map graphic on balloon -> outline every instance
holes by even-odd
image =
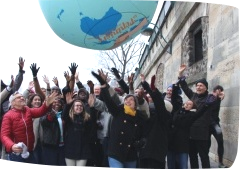
[[[134,38],[142,32],[150,23],[157,7],[158,1],[147,1],[125,0],[39,0],[40,7],[46,20],[53,31],[57,35],[63,40],[73,45],[85,48],[97,50],[110,50],[118,47]]]

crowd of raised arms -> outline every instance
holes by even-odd
[[[53,77],[54,86],[50,86],[50,81],[46,75],[42,77],[45,84],[40,84],[38,73],[41,67],[34,63],[28,69],[24,68],[25,59],[19,57],[19,72],[16,77],[9,75],[11,82],[7,86],[1,79],[1,115],[0,119],[1,131],[1,159],[13,161],[47,165],[64,166],[81,166],[104,167],[132,168],[165,169],[210,168],[209,151],[211,144],[211,134],[217,139],[218,145],[219,167],[225,167],[222,160],[224,152],[222,131],[220,126],[219,111],[221,102],[224,98],[224,88],[217,84],[211,92],[208,91],[208,82],[203,78],[195,82],[195,92],[189,88],[184,73],[187,65],[181,65],[176,76],[176,83],[170,84],[163,93],[155,85],[155,74],[151,78],[151,82],[147,82],[144,75],[140,74],[141,85],[134,90],[134,74],[129,75],[126,83],[120,76],[117,68],[110,68],[118,83],[119,87],[110,87],[108,75],[100,67],[97,72],[91,71],[92,77],[86,82],[90,90],[87,90],[80,80],[81,76],[77,70],[78,64],[72,63],[68,67],[71,72],[65,71],[63,75],[66,80],[65,88],[60,89],[57,77]],[[32,72],[33,80],[29,82],[28,87],[21,87],[25,71]],[[25,89],[22,95],[18,91],[20,87]],[[189,100],[183,101],[183,92]],[[99,84],[94,84],[91,78],[97,80]],[[201,165],[199,165],[198,156],[200,157]]]

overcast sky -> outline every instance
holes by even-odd
[[[65,79],[63,73],[65,71],[70,71],[68,67],[74,62],[78,65],[77,71],[79,72],[80,82],[85,83],[90,80],[97,81],[92,76],[90,72],[94,69],[98,69],[98,62],[95,57],[99,54],[99,50],[92,50],[75,46],[64,41],[55,34],[50,27],[45,19],[40,7],[38,0],[1,0],[0,4],[1,24],[0,40],[1,46],[0,55],[1,53],[1,65],[0,70],[1,74],[0,78],[7,84],[9,84],[11,79],[11,75],[16,76],[19,68],[17,64],[20,56],[25,59],[25,63],[24,70],[25,70],[24,79],[20,91],[25,90],[32,79],[32,72],[29,67],[33,63],[37,63],[37,67],[41,67],[38,73],[38,78],[40,82],[40,86],[45,86],[42,76],[47,75],[50,81],[50,86],[55,85],[52,81],[53,77],[57,76],[61,88],[65,87]],[[159,5],[158,11],[162,8]],[[156,20],[158,15],[155,15]]]

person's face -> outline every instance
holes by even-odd
[[[41,106],[41,98],[39,96],[35,96],[32,101],[31,104],[31,105],[33,108],[37,108]]]
[[[45,88],[41,88],[42,92],[45,94],[46,93],[46,89]]]
[[[135,108],[136,104],[133,96],[129,96],[131,97],[125,98],[124,103],[124,104],[128,106],[132,109],[135,110]]]
[[[85,100],[87,96],[85,92],[81,91],[79,94],[79,98],[82,100]]]
[[[84,107],[82,103],[78,101],[74,103],[74,114],[81,114],[79,113],[83,112],[83,107]]]
[[[170,98],[172,95],[172,88],[171,87],[167,88],[166,95],[166,96]]]
[[[193,102],[189,100],[186,102],[185,102],[184,106],[185,110],[191,110],[193,107]]]
[[[206,92],[207,90],[206,86],[202,83],[197,83],[196,86],[196,93],[198,94],[202,94]]]
[[[26,104],[25,98],[24,98],[22,94],[18,93],[19,94],[14,94],[16,95],[14,100],[12,102],[12,107],[18,108],[19,109],[23,108]]]
[[[56,111],[61,111],[63,106],[62,105],[59,99],[55,99],[52,105],[52,108]]]
[[[96,96],[100,95],[101,89],[100,87],[95,87],[94,89],[94,93]]]

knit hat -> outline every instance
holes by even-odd
[[[170,104],[172,103],[166,100],[164,100],[166,109],[168,112],[172,112],[173,108],[172,104]]]
[[[205,78],[201,78],[203,79],[197,80],[195,84],[198,85],[196,84],[200,83],[204,84],[207,89],[208,89],[208,83]]]

